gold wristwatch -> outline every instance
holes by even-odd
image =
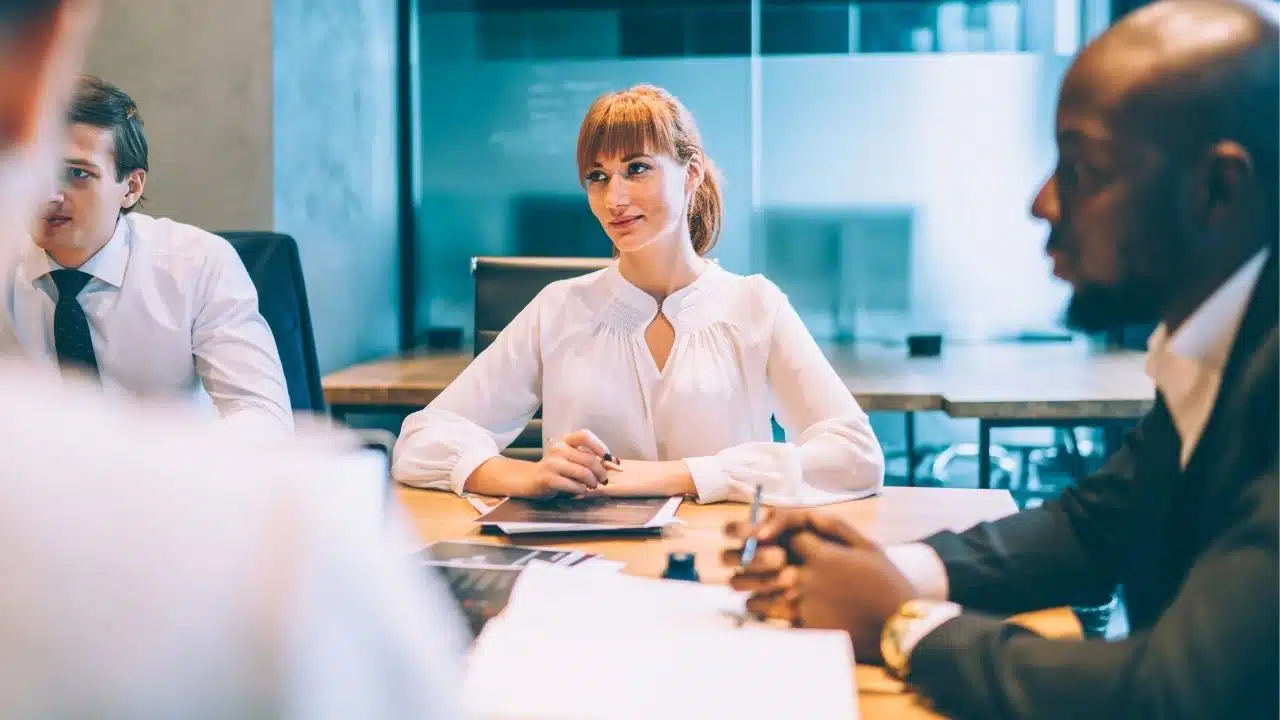
[[[886,667],[893,676],[901,680],[906,680],[910,655],[916,643],[931,630],[959,614],[959,607],[951,603],[917,599],[913,599],[904,603],[886,623],[881,634],[880,648]]]

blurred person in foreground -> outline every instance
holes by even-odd
[[[1048,251],[1056,274],[1073,285],[1068,322],[1088,332],[1156,319],[1147,366],[1158,393],[1154,407],[1101,470],[1045,505],[959,533],[943,532],[914,544],[882,548],[852,527],[819,512],[777,512],[756,529],[762,549],[732,583],[753,593],[750,609],[806,626],[845,629],[861,662],[882,662],[949,716],[995,718],[1147,718],[1276,717],[1280,602],[1277,543],[1277,236],[1278,63],[1277,10],[1275,4],[1200,0],[1166,0],[1133,12],[1082,52],[1064,79],[1057,115],[1058,167],[1035,198],[1031,212],[1050,226]],[[1132,632],[1120,641],[1046,639],[999,619],[1008,614],[1103,600],[1121,585]],[[727,529],[738,540],[751,531],[739,524]]]
[[[90,387],[33,372],[17,357],[0,359],[0,662],[0,718],[450,717],[455,714],[456,675],[463,642],[458,618],[440,588],[421,578],[378,532],[362,524],[330,489],[372,470],[347,438],[278,439],[247,445],[222,428],[187,424],[165,413],[110,403]],[[99,3],[88,0],[0,0],[0,253],[14,253],[51,188],[66,104]]]

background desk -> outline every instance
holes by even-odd
[[[991,429],[998,427],[1099,427],[1115,430],[1142,416],[1151,406],[1155,390],[1145,371],[1145,354],[1132,351],[1102,351],[1081,343],[1057,344],[1005,344],[947,346],[938,357],[914,358],[906,356],[904,349],[854,345],[823,348],[833,366],[866,411],[898,411],[906,413],[907,480],[913,484],[916,465],[914,411],[941,410],[952,418],[977,418],[979,439],[977,464],[979,488],[991,487]],[[1118,447],[1118,433],[1108,435],[1108,449]]]
[[[880,543],[907,542],[943,529],[962,529],[980,521],[995,519],[1017,511],[1009,492],[998,490],[980,490],[886,487],[880,497],[828,506],[821,511],[844,517]],[[683,551],[695,552],[697,568],[704,582],[725,583],[732,571],[719,563],[719,552],[726,546],[721,530],[727,520],[744,518],[745,506],[735,504],[699,505],[685,501],[678,514],[685,524],[667,528],[662,537],[607,537],[522,536],[516,539],[518,543],[585,550],[626,563],[626,573],[658,578],[664,569],[667,552]],[[444,492],[398,488],[399,499],[425,541],[467,539],[506,542],[503,536],[482,536],[473,521],[478,514],[465,500]],[[937,718],[908,694],[897,691],[897,685],[878,668],[860,665],[856,670],[862,719]],[[1048,636],[1079,637],[1079,626],[1072,614],[1064,609],[1030,614],[1019,620]]]
[[[1144,371],[1144,354],[1131,351],[1097,351],[1080,344],[1043,346],[1022,343],[946,347],[940,357],[908,358],[905,349],[866,345],[834,345],[822,349],[864,410],[905,412],[939,410],[956,413],[956,417],[1036,417],[1066,419],[1078,417],[1139,416],[1149,408],[1155,389]],[[424,407],[464,370],[473,357],[466,352],[431,352],[370,362],[332,373],[323,380],[326,401],[336,415],[354,412],[413,411]]]
[[[1131,351],[1098,351],[1080,343],[1044,345],[1014,343],[946,347],[938,358],[908,358],[905,349],[866,345],[824,346],[824,352],[865,411],[905,412],[908,482],[913,482],[917,463],[914,412],[940,410],[955,418],[976,418],[979,422],[979,487],[990,487],[991,429],[1003,426],[1101,427],[1115,429],[1143,415],[1151,406],[1155,388],[1145,373],[1144,354]],[[355,412],[407,414],[425,406],[462,372],[471,359],[470,353],[432,353],[378,361],[349,368],[330,375],[323,380],[326,402],[336,417]],[[1114,449],[1119,434],[1111,434],[1108,445]]]
[[[432,400],[465,369],[472,359],[471,353],[452,352],[414,355],[386,359],[358,365],[330,374],[323,379],[325,399],[333,415],[340,418],[354,412],[372,413],[383,412],[408,413],[421,409]]]

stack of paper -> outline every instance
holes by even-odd
[[[506,611],[487,625],[474,647],[463,692],[464,707],[473,718],[768,718],[856,718],[853,656],[848,636],[838,632],[778,629],[759,625],[736,626],[731,614],[741,609],[742,596],[722,587],[594,573],[552,566],[530,565],[517,582]]]
[[[491,507],[478,498],[471,498],[471,504],[483,513],[475,522],[482,525],[495,526],[506,534],[535,533],[596,532],[656,530],[678,521],[674,516],[683,498],[616,498],[602,497],[578,499],[567,496],[541,500],[507,499]]]

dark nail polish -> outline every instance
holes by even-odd
[[[620,461],[610,453],[605,453],[603,457],[603,461],[614,463],[620,465]]]

